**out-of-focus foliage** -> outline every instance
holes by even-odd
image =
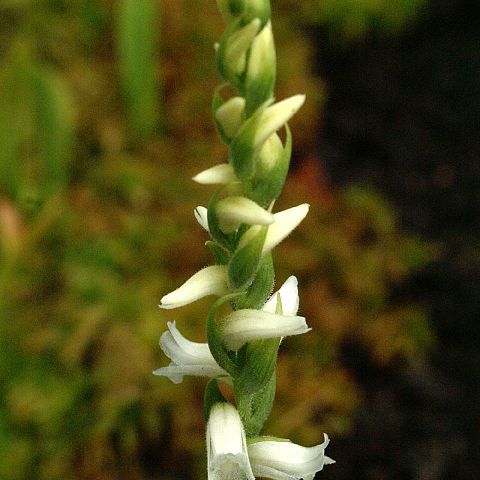
[[[212,45],[223,28],[213,1],[167,0],[157,4],[161,26],[150,17],[151,28],[162,32],[159,39],[125,22],[140,18],[134,15],[119,20],[119,8],[131,2],[27,0],[0,5],[1,71],[0,186],[0,478],[7,480],[199,478],[204,470],[204,427],[201,412],[203,380],[186,379],[180,388],[150,375],[154,368],[167,363],[156,343],[168,320],[176,319],[191,339],[201,341],[206,305],[203,301],[174,313],[158,311],[157,300],[184,278],[210,262],[202,229],[193,222],[193,208],[209,195],[189,180],[194,173],[225,159],[225,148],[217,141],[209,107],[214,86],[218,84]],[[320,442],[324,430],[333,436],[347,434],[353,416],[362,399],[362,391],[339,360],[339,346],[351,337],[365,344],[379,365],[393,361],[418,362],[432,340],[424,312],[416,306],[392,301],[391,289],[427,260],[430,252],[421,242],[398,232],[392,210],[374,193],[355,188],[339,194],[324,186],[314,170],[316,133],[323,96],[323,83],[311,73],[313,48],[307,36],[291,24],[289,15],[279,13],[276,32],[279,55],[278,99],[297,91],[306,91],[309,102],[292,124],[300,170],[290,178],[283,201],[287,207],[308,196],[313,208],[304,226],[278,250],[278,281],[293,272],[301,278],[301,309],[315,329],[307,338],[307,348],[298,349],[294,340],[280,353],[278,401],[268,431],[303,442]],[[160,54],[151,65],[135,57],[136,39],[148,50],[160,39]],[[153,86],[162,71],[164,94],[161,109]],[[149,136],[159,121],[165,125],[165,135]],[[288,12],[288,2],[278,0],[279,12]],[[139,80],[131,73],[138,68],[147,76]]]
[[[301,2],[304,21],[311,23],[328,25],[333,33],[344,39],[360,39],[373,30],[385,34],[397,33],[416,17],[421,8],[425,5],[426,0],[399,0],[395,1],[385,0],[307,0]],[[298,3],[291,0],[292,7],[298,8]]]

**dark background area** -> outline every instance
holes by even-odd
[[[329,92],[320,144],[321,156],[328,174],[336,186],[359,182],[375,185],[399,210],[403,228],[420,234],[439,245],[439,256],[393,295],[413,298],[430,306],[432,324],[439,343],[428,365],[418,369],[405,369],[401,364],[385,369],[374,368],[365,352],[353,340],[343,345],[343,360],[367,391],[367,402],[357,417],[353,437],[332,447],[332,456],[338,460],[336,468],[322,472],[321,478],[398,479],[477,479],[480,474],[480,264],[478,257],[480,246],[480,7],[477,1],[434,0],[421,12],[416,22],[400,35],[388,38],[371,32],[365,39],[340,46],[330,40],[330,32],[324,28],[315,31],[318,41],[318,70],[327,83]]]

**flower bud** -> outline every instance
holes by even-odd
[[[193,177],[194,181],[200,184],[209,185],[214,184],[227,185],[234,182],[239,182],[234,172],[233,167],[229,164],[220,164],[205,170]]]
[[[255,38],[252,44],[247,67],[245,84],[247,117],[267,100],[273,96],[273,92],[276,76],[276,57],[271,24],[269,21],[259,34]]]
[[[271,225],[274,221],[274,216],[269,212],[258,205],[253,201],[245,197],[237,196],[233,196],[220,200],[217,204],[216,211],[219,221],[220,229],[225,233],[232,233],[243,223],[250,225]]]
[[[217,265],[207,267],[196,273],[180,287],[174,291],[164,296],[161,300],[160,308],[171,309],[183,306],[193,302],[208,295],[214,295],[221,296],[228,293],[228,275],[226,267]]]
[[[224,78],[233,84],[237,83],[235,78],[240,76],[244,72],[246,65],[246,54],[259,30],[261,26],[261,22],[258,18],[254,18],[248,24],[232,33],[229,32],[221,42],[217,54],[218,67]]]
[[[236,96],[230,99],[221,105],[215,112],[215,118],[219,124],[226,138],[232,139],[238,131],[243,119],[243,114],[245,107],[245,98]]]

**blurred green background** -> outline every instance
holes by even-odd
[[[0,12],[0,480],[129,480],[206,478],[202,399],[205,380],[187,378],[179,387],[150,373],[167,362],[157,344],[168,320],[176,320],[189,339],[201,341],[209,299],[173,312],[158,310],[158,299],[212,260],[203,244],[206,236],[193,219],[193,207],[206,202],[212,192],[191,182],[192,175],[226,159],[226,151],[216,136],[209,106],[217,83],[213,46],[224,28],[214,0],[2,0]],[[321,443],[325,430],[333,440],[329,454],[339,462],[318,479],[477,479],[479,406],[473,401],[478,390],[478,276],[480,265],[478,215],[478,157],[478,138],[472,125],[479,98],[465,94],[478,85],[479,60],[473,21],[478,10],[471,2],[412,0],[276,0],[272,3],[279,65],[278,99],[304,91],[309,101],[291,125],[294,136],[293,169],[277,209],[308,201],[313,209],[301,227],[276,250],[277,283],[294,273],[300,279],[301,308],[314,332],[284,343],[279,357],[277,402],[264,431],[305,444]],[[464,68],[452,70],[456,60]]]

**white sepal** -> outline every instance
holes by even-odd
[[[205,207],[201,206],[197,206],[194,210],[194,214],[195,218],[199,224],[201,226],[208,232],[209,232],[208,219],[208,214],[207,216],[208,209]]]
[[[234,182],[238,182],[238,180],[231,165],[227,163],[228,164],[220,164],[203,171],[193,177],[193,180],[198,183],[207,185],[214,184],[226,185]]]
[[[280,101],[265,109],[259,120],[259,125],[254,138],[254,144],[255,148],[259,148],[267,139],[269,137],[284,125],[302,106],[305,100],[305,95],[301,94],[297,94],[284,100]]]
[[[228,373],[219,366],[214,359],[211,353],[207,343],[198,343],[190,341],[183,336],[176,327],[175,322],[167,322],[168,331],[164,332],[160,339],[160,345],[164,353],[172,362],[166,367],[157,369],[152,373],[155,375],[168,377],[172,382],[177,384],[182,382],[184,375],[188,375],[215,378],[213,377],[228,377]]]
[[[245,105],[245,98],[236,96],[231,98],[228,100],[216,110],[215,115],[216,119],[221,125],[226,136],[231,139],[235,136],[242,122]]]
[[[289,315],[280,315],[260,310],[248,309],[241,309],[233,312],[223,318],[220,324],[220,329],[222,337],[227,347],[233,350],[238,350],[241,346],[250,341],[294,335],[302,334],[307,332],[311,329],[307,325],[304,317]]]
[[[248,452],[252,468],[255,476],[277,480],[313,480],[315,473],[322,470],[325,465],[336,463],[332,459],[325,455],[325,449],[329,442],[328,436],[324,434],[324,443],[310,448],[301,446],[288,441],[262,440],[252,442],[248,447]]]
[[[214,265],[205,268],[196,273],[180,287],[172,292],[164,296],[161,300],[160,308],[171,309],[183,306],[193,302],[208,295],[214,295],[221,296],[228,293],[228,274],[225,266]]]
[[[208,480],[255,480],[250,464],[247,451],[246,438],[242,422],[236,409],[231,405],[227,403],[218,403],[211,408],[207,425],[206,439],[207,443]]]
[[[275,222],[271,225],[269,227],[262,252],[263,256],[274,248],[282,241],[298,226],[308,213],[309,209],[309,204],[303,204],[274,214]]]
[[[274,293],[262,308],[263,311],[271,313],[277,313],[277,308],[278,294],[280,294],[282,309],[282,314],[286,316],[293,316],[297,314],[299,306],[298,283],[296,276],[290,276],[284,283],[277,292]]]
[[[308,213],[309,209],[309,204],[303,204],[274,214],[274,223],[269,226],[264,245],[262,251],[262,255],[265,255],[278,245],[282,241],[298,226]],[[239,243],[239,248],[241,248],[257,235],[260,227],[256,226],[253,226],[243,235]]]
[[[252,225],[271,225],[274,221],[274,215],[261,207],[253,201],[245,197],[239,196],[232,196],[221,200],[217,204],[216,211],[219,221],[220,228],[226,233],[231,233],[236,230],[241,223]]]

